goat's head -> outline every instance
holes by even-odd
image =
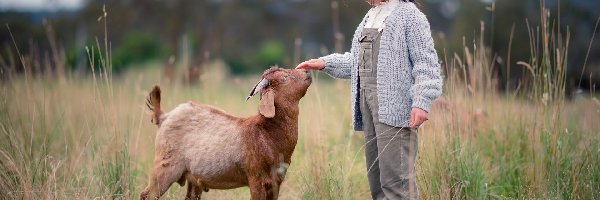
[[[251,97],[259,93],[261,94],[259,109],[260,114],[268,118],[271,118],[275,116],[275,105],[285,106],[289,104],[297,104],[301,98],[305,95],[308,88],[312,82],[312,79],[309,71],[301,69],[285,69],[275,66],[267,70],[263,73],[262,78],[254,87],[247,98],[247,100]]]

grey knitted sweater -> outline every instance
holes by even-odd
[[[411,109],[415,107],[420,108],[428,112],[432,101],[442,94],[442,80],[440,72],[440,65],[431,34],[429,22],[426,17],[413,3],[400,1],[402,2],[385,21],[381,39],[377,70],[377,84],[380,122],[394,127],[409,127]],[[366,16],[357,28],[352,41],[351,51],[343,54],[334,54],[322,57],[326,64],[324,72],[336,78],[351,79],[351,90],[354,130],[363,130],[362,117],[359,105],[357,73],[358,64],[359,38],[362,32],[367,16]]]

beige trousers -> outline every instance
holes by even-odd
[[[359,54],[359,94],[363,125],[365,137],[365,147],[367,172],[371,193],[373,199],[419,199],[416,181],[415,162],[418,149],[418,138],[416,129],[397,127],[393,127],[379,122],[378,115],[377,82],[376,84],[377,62],[377,57],[379,50],[380,34],[377,29],[365,29],[361,38],[361,51]]]

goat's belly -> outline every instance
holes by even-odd
[[[232,169],[230,170],[223,170],[218,174],[199,174],[192,172],[186,177],[189,182],[202,187],[202,188],[215,189],[231,189],[245,186],[249,185],[246,176],[240,170],[236,169]]]

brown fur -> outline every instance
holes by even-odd
[[[299,101],[305,94],[312,80],[307,72],[303,70],[293,70],[274,67],[264,72],[263,77],[269,81],[269,85],[260,91],[261,95],[259,113],[253,116],[242,118],[232,116],[217,108],[206,105],[192,103],[182,104],[170,112],[156,116],[156,111],[161,109],[153,99],[160,101],[160,89],[156,86],[150,94],[150,106],[154,112],[156,119],[160,121],[156,141],[155,163],[150,176],[150,182],[148,186],[140,196],[141,199],[152,198],[159,198],[169,187],[173,182],[178,181],[182,186],[186,181],[189,188],[185,199],[200,199],[202,192],[206,192],[210,189],[230,189],[249,185],[252,199],[277,199],[288,166],[298,138],[298,123]],[[201,162],[196,160],[217,160],[212,162]],[[219,143],[202,140],[211,138]]]
[[[157,125],[161,124],[160,123],[160,117],[163,113],[160,106],[161,98],[161,91],[159,86],[155,85],[149,94],[146,104],[148,108],[152,111],[153,111],[153,115],[151,121],[153,123]]]

